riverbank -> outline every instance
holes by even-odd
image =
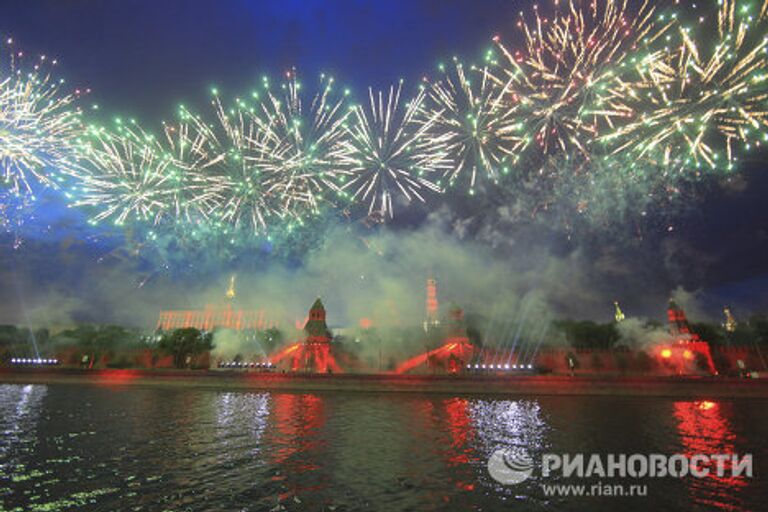
[[[35,384],[86,384],[104,386],[192,387],[197,388],[239,390],[266,390],[324,392],[373,392],[377,393],[404,392],[462,394],[533,395],[578,395],[643,396],[685,398],[768,398],[768,379],[631,377],[582,377],[530,375],[503,376],[487,375],[361,375],[357,374],[311,375],[225,371],[122,370],[36,369],[16,369],[2,368],[0,372],[0,383]]]

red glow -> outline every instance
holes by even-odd
[[[102,370],[97,373],[97,383],[104,385],[116,385],[125,384],[138,378],[139,376],[139,371],[135,370],[121,370],[116,369],[112,370]]]
[[[277,365],[283,361],[289,361],[289,366],[292,371],[308,371],[316,373],[342,373],[342,370],[331,352],[329,343],[296,343],[287,347],[271,357],[270,360]]]
[[[736,437],[730,426],[725,414],[730,411],[723,404],[712,401],[688,401],[674,403],[674,414],[678,422],[678,431],[685,455],[689,457],[698,454],[730,454],[739,453],[735,444]],[[716,475],[714,463],[709,467],[710,471],[705,481],[692,478],[689,489],[693,499],[710,507],[725,509],[734,509],[734,496],[749,484],[744,477],[729,477],[730,461],[725,462],[725,476]]]
[[[284,500],[296,495],[311,491],[317,487],[308,485],[305,479],[300,478],[301,474],[318,470],[319,452],[323,442],[320,436],[314,435],[324,427],[326,417],[322,398],[316,395],[304,394],[283,393],[275,395],[273,401],[274,427],[285,441],[280,443],[276,450],[270,450],[267,455],[274,459],[274,464],[287,469],[286,471],[272,477],[272,481],[280,481],[285,491],[279,495],[279,500]]]
[[[300,343],[295,343],[283,349],[276,354],[272,355],[270,358],[271,362],[278,363],[291,353],[295,351],[300,347]]]
[[[447,362],[448,370],[455,373],[459,369],[456,365],[455,360],[465,361],[470,357],[474,348],[464,338],[457,341],[450,340],[438,348],[416,356],[400,364],[395,371],[396,375],[406,373],[421,365],[426,363],[429,359],[435,357],[443,363]]]
[[[359,320],[359,326],[363,329],[367,329],[371,328],[372,324],[372,320],[366,317],[364,317]]]
[[[309,316],[306,316],[302,319],[296,320],[295,322],[295,326],[297,330],[302,330],[306,324],[309,319]]]

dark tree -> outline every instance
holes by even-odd
[[[164,335],[160,341],[158,346],[161,351],[173,356],[174,364],[175,368],[183,368],[187,366],[187,359],[213,349],[212,336],[210,333],[201,334],[201,331],[195,328],[184,328],[176,330],[169,334]]]
[[[267,353],[271,353],[278,347],[283,345],[285,338],[284,333],[276,327],[272,327],[265,330],[259,330],[256,334],[258,340],[262,345],[264,349]]]
[[[723,345],[728,343],[729,341],[725,331],[720,325],[703,322],[695,323],[690,326],[694,332],[699,335],[701,339],[715,345]]]
[[[582,321],[564,320],[555,322],[555,327],[562,331],[568,341],[573,347],[578,349],[591,348],[609,348],[613,347],[620,337],[614,323],[600,324],[590,321]]]

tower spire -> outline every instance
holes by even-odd
[[[228,288],[226,292],[226,298],[230,300],[234,300],[236,296],[236,287],[235,289],[236,281],[236,276],[234,273],[230,278]]]
[[[725,317],[725,321],[723,325],[725,329],[728,333],[732,333],[735,331],[738,324],[729,307],[725,306],[723,310]]]
[[[618,301],[614,301],[615,311],[615,320],[618,324],[624,320],[625,320],[625,315],[621,309]]]

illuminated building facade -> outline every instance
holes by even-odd
[[[247,310],[235,308],[234,304],[236,297],[236,279],[234,275],[229,280],[229,285],[225,295],[227,301],[221,305],[206,305],[203,310],[165,310],[160,312],[156,328],[166,331],[182,328],[196,328],[200,330],[209,331],[216,329],[229,329],[238,331],[253,330],[262,330],[277,326],[278,322],[268,316],[267,312],[263,310]]]

